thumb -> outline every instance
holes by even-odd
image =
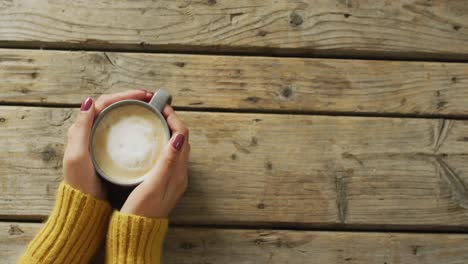
[[[168,143],[161,152],[160,156],[151,174],[153,176],[153,180],[159,182],[167,182],[168,178],[170,175],[170,171],[176,167],[180,157],[182,153],[182,148],[184,144],[186,136],[183,134],[174,134]]]
[[[88,146],[91,130],[95,115],[94,103],[91,97],[88,97],[82,102],[79,114],[73,125],[69,128],[68,135],[68,142],[67,146],[68,150],[74,153],[83,153],[88,151]]]
[[[185,140],[185,134],[179,134],[181,133],[173,135],[173,136],[169,142],[165,147],[162,157],[163,162],[167,167],[171,167],[175,165],[177,162],[178,158],[180,155],[180,151],[182,148],[184,144]]]

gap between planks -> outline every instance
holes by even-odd
[[[247,49],[235,49],[211,50],[202,50],[196,46],[182,46],[178,48],[171,48],[163,46],[142,47],[137,45],[129,45],[113,44],[106,47],[101,47],[100,45],[58,42],[60,43],[48,42],[49,43],[40,42],[20,42],[0,41],[0,49],[42,50],[55,51],[74,51],[78,52],[82,51],[91,52],[111,52],[134,53],[163,54],[192,55],[226,56],[261,57],[288,58],[296,58],[300,59],[307,58],[327,59],[348,60],[372,60],[411,62],[432,62],[455,63],[468,63],[468,56],[450,56],[443,54],[432,56],[425,54],[412,53],[411,55],[406,54],[402,55],[391,53],[387,55],[378,54],[370,55],[368,53],[358,54],[359,53],[352,54],[344,53],[339,55],[334,52],[324,52],[320,53],[310,52],[305,52],[299,49],[271,49],[267,48],[251,50]]]
[[[464,120],[468,120],[468,115],[434,114],[415,114],[393,113],[356,112],[326,111],[306,111],[282,110],[260,109],[237,109],[227,108],[197,107],[173,106],[174,110],[186,112],[201,112],[224,113],[247,114],[266,114],[289,115],[300,115],[323,116],[349,117],[392,118],[424,119],[439,119]],[[0,106],[23,107],[33,107],[66,109],[69,108],[79,108],[80,104],[66,104],[44,103],[35,103],[31,102],[25,103],[11,102],[0,102]]]
[[[402,233],[411,234],[453,234],[468,235],[468,230],[465,228],[448,228],[444,226],[440,228],[434,228],[434,226],[428,226],[427,229],[418,227],[418,229],[411,229],[411,227],[405,226],[401,226],[394,228],[388,228],[388,225],[384,228],[380,228],[376,225],[335,225],[325,224],[321,226],[319,225],[315,225],[308,227],[306,225],[294,223],[290,225],[286,224],[275,225],[270,223],[263,225],[256,225],[252,224],[248,225],[199,224],[178,224],[170,223],[169,228],[193,228],[214,229],[237,230],[261,230],[284,231],[301,231],[322,232],[363,233],[389,233],[404,234]],[[32,220],[17,218],[2,218],[0,215],[0,224],[12,224],[16,223],[35,224],[40,224],[45,223],[46,220],[40,220],[30,219]]]

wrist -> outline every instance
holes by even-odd
[[[65,184],[74,189],[101,201],[106,202],[107,200],[107,193],[104,187],[103,182],[99,179],[97,175],[95,175],[88,181],[86,176],[78,179],[79,180],[65,176],[63,180],[64,184]]]
[[[133,190],[132,192],[126,200],[120,211],[121,213],[125,214],[129,214],[152,218],[167,218],[170,212],[167,206],[167,201],[164,201],[163,196],[160,191],[155,191],[149,188],[143,183]]]
[[[156,208],[147,203],[144,202],[134,203],[131,201],[127,201],[123,206],[120,211],[121,214],[132,215],[151,218],[168,218],[169,214],[165,212],[162,208]]]

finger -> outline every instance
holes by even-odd
[[[188,130],[170,105],[166,105],[164,109],[163,110],[163,116],[165,117],[169,127],[173,134],[183,134],[187,139],[188,137]]]
[[[149,103],[151,100],[154,94],[154,93],[143,89],[143,91],[147,92],[146,93],[145,96],[146,97],[142,100]]]
[[[129,90],[129,91],[118,93],[101,95],[96,101],[95,104],[95,109],[97,113],[100,113],[103,109],[112,104],[116,102],[128,99],[141,100],[146,101],[144,100],[149,101],[153,95],[153,93],[145,90]]]
[[[173,182],[175,186],[172,187],[178,190],[181,189],[184,189],[180,191],[185,191],[186,186],[184,187],[182,186],[187,184],[188,176],[187,169],[188,171],[188,165],[189,155],[191,147],[189,143],[190,142],[185,142],[181,150],[180,156],[178,161],[178,165],[179,169],[183,169],[187,172],[183,173],[180,173],[176,174],[174,179],[171,179],[171,182]],[[170,183],[169,186],[171,185]]]
[[[173,200],[173,204],[175,205],[180,197],[186,190],[188,186],[188,161],[190,149],[190,145],[187,141],[182,148],[179,159],[177,165],[177,169],[178,173],[173,174],[172,178],[168,179],[167,188],[166,193],[173,194],[168,196],[168,198]]]
[[[160,186],[166,186],[167,183],[172,170],[175,170],[182,160],[181,159],[183,156],[184,147],[186,148],[186,137],[182,134],[174,134],[170,140],[161,152],[161,153],[155,167],[152,170],[150,174],[150,181],[154,184]]]
[[[88,97],[82,103],[80,108],[80,112],[72,126],[69,128],[68,135],[67,152],[70,153],[80,154],[87,153],[89,140],[90,135],[93,122],[95,115],[95,111],[94,104],[92,98]]]

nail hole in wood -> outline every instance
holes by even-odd
[[[184,62],[175,62],[174,65],[181,68],[185,67],[186,63]]]
[[[254,96],[252,97],[248,97],[244,99],[247,101],[253,103],[257,103],[260,99],[260,98]]]
[[[290,98],[291,97],[293,92],[291,88],[289,87],[285,87],[281,89],[281,93],[282,97],[286,98]]]
[[[298,14],[294,12],[292,14],[291,12],[290,19],[290,24],[293,26],[298,26],[302,24],[303,22],[303,18]]]

